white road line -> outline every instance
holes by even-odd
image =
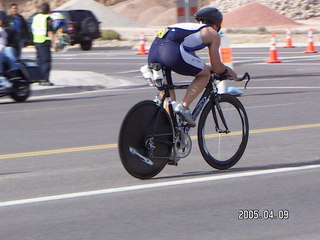
[[[319,89],[320,87],[318,86],[291,86],[275,87],[269,86],[271,87],[248,87],[245,89]]]
[[[102,60],[146,60],[147,58],[148,57],[142,58],[144,57],[129,57],[125,56],[123,57],[90,57],[86,58],[76,57],[54,57],[54,60],[69,60],[67,61],[73,60],[78,61],[85,60],[83,61],[97,60],[101,61]],[[80,63],[76,63],[72,62],[74,63],[69,63],[72,64],[78,64]],[[85,63],[88,64],[88,62]],[[55,64],[57,64],[56,62]],[[85,64],[84,62],[83,64]],[[94,64],[96,64],[95,62]],[[65,62],[64,63],[65,65]]]
[[[291,77],[287,76],[289,77],[283,77],[277,78],[265,76],[264,76],[259,79],[258,77],[256,78],[254,78],[254,82],[258,82],[273,81],[282,81],[282,82],[286,80],[295,81],[293,80],[301,82],[301,80],[295,79]],[[318,78],[315,80],[318,80],[319,76],[314,75],[312,76],[307,76],[310,78]]]
[[[140,87],[142,86],[136,87],[133,86],[135,85],[129,85],[135,88],[123,88],[113,87],[106,89],[101,89],[97,90],[80,92],[74,93],[70,93],[50,94],[37,96],[33,96],[29,97],[30,101],[34,100],[45,99],[49,99],[57,97],[57,98],[61,97],[65,98],[66,97],[72,97],[76,95],[86,95],[94,93],[105,92],[124,92],[131,91],[129,92],[136,91],[140,91],[146,89],[150,89],[150,86]],[[316,86],[306,86],[292,87],[288,86],[284,87],[277,87],[272,86],[268,87],[247,87],[247,90],[262,89],[319,89],[320,87]],[[12,102],[12,100],[7,98],[3,98],[5,99],[0,99],[0,103]],[[277,79],[265,79],[263,80],[256,80],[259,81],[273,81]]]
[[[300,171],[320,168],[320,164],[315,164],[317,165],[312,165],[296,167],[276,168],[278,169],[261,170],[238,173],[220,174],[216,176],[203,177],[199,178],[192,178],[188,179],[156,183],[136,185],[123,187],[105,189],[92,191],[80,192],[42,197],[25,199],[0,202],[0,207],[4,207],[44,202],[62,200],[76,198],[115,193],[142,190],[160,188],[173,186],[190,184],[222,180],[227,179],[232,179],[245,177],[249,177],[287,172]]]
[[[113,74],[120,74],[135,73],[140,73],[140,70],[131,70],[129,71],[125,71],[117,72],[113,72]],[[142,79],[142,76],[141,77]]]
[[[320,63],[302,63],[298,61],[286,61],[279,64],[282,64],[277,66],[285,66],[283,65],[290,66],[297,66],[295,65],[300,66],[320,66]],[[260,62],[252,61],[252,64],[257,65],[268,65],[271,63],[265,63],[264,61]],[[242,63],[246,61],[244,61],[240,61],[237,63]],[[247,61],[245,62],[250,62],[248,61]],[[273,66],[275,66],[274,64]]]
[[[320,66],[320,63],[301,63],[297,61],[293,60],[292,61],[288,61],[280,63],[282,65],[277,65],[280,66],[285,66],[283,65],[292,66],[296,66],[294,65],[303,66]],[[257,63],[254,63],[256,61],[252,61],[255,66],[256,65],[269,65],[270,63],[261,62]],[[244,61],[239,61],[241,62],[237,62],[240,63],[246,62]],[[296,63],[294,62],[298,62],[298,63]],[[248,60],[247,62],[249,62]],[[275,66],[274,64],[273,66]]]

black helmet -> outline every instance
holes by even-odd
[[[201,9],[200,9],[196,12],[194,16],[197,21],[209,25],[215,25],[219,27],[220,27],[221,23],[222,23],[223,17],[222,13],[216,8],[212,7],[206,7]]]

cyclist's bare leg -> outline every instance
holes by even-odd
[[[172,88],[170,91],[169,89],[171,100],[172,101],[176,101],[176,97],[175,92]],[[163,106],[165,110],[166,110],[169,115],[170,115],[169,106],[167,99],[166,98]],[[164,95],[164,91],[161,91],[160,93],[160,97],[162,97]]]
[[[190,107],[189,106],[203,90],[207,84],[209,80],[211,72],[211,68],[210,67],[206,65],[204,69],[199,73],[195,76],[195,78],[189,86],[185,95],[182,101],[181,102],[182,105],[186,107]]]

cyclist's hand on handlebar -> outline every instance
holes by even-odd
[[[237,79],[237,75],[235,71],[229,67],[226,66],[227,69],[225,73],[224,74],[233,79]]]
[[[243,76],[239,78],[235,75],[236,76],[235,78],[228,76],[230,75],[225,73],[223,74],[217,74],[213,73],[213,75],[214,79],[219,80],[227,80],[240,81],[247,80],[247,81],[244,88],[246,88],[247,85],[251,78],[249,74],[246,72]],[[232,71],[235,73],[233,70]]]
[[[237,79],[237,75],[235,71],[229,67],[226,66],[226,70],[222,73],[212,73],[214,74],[214,78],[218,80],[233,80]]]

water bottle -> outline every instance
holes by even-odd
[[[152,72],[153,72],[153,76],[154,82],[157,87],[161,87],[162,85],[163,76],[162,69],[156,70],[157,69],[153,69]]]
[[[140,70],[143,75],[143,76],[149,85],[150,86],[154,86],[153,78],[153,74],[151,70],[149,69],[148,65],[145,65],[141,67]]]

